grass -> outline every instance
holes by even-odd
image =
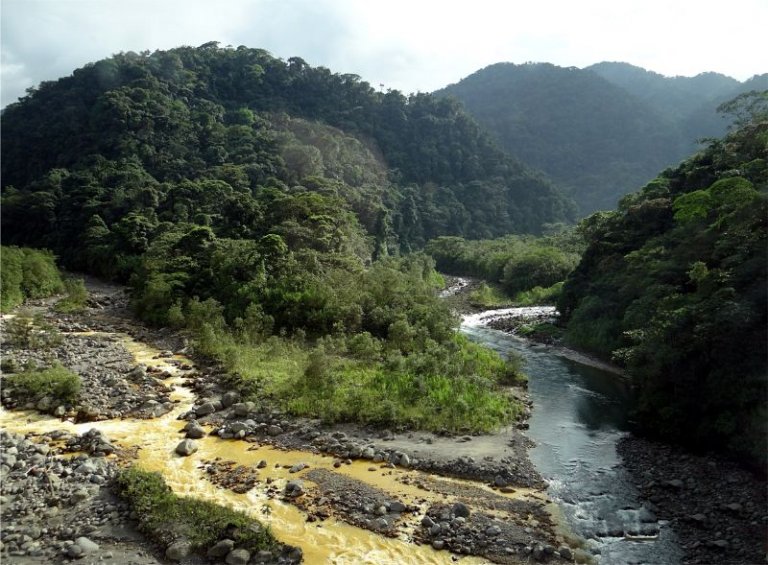
[[[143,471],[134,466],[120,471],[117,478],[118,494],[130,504],[138,519],[140,529],[160,545],[167,546],[180,539],[188,540],[195,551],[203,553],[225,536],[234,539],[236,547],[254,552],[273,549],[279,544],[270,531],[245,513],[211,502],[174,495],[159,473]]]
[[[36,400],[47,396],[52,398],[59,403],[72,403],[77,397],[81,388],[81,379],[77,374],[64,368],[61,364],[57,363],[51,367],[44,369],[29,369],[22,372],[10,375],[5,378],[5,385],[14,391],[15,395],[27,400]]]
[[[450,432],[488,432],[512,421],[521,413],[521,407],[500,385],[523,384],[525,380],[515,362],[505,362],[497,354],[458,335],[449,346],[434,346],[431,350],[406,355],[381,347],[366,346],[367,354],[362,356],[357,346],[372,339],[362,334],[339,340],[327,339],[314,346],[295,340],[273,336],[261,344],[241,343],[230,334],[203,328],[196,343],[199,351],[222,362],[228,373],[226,385],[236,389],[247,399],[276,405],[291,414],[322,419],[327,422],[348,422]]]
[[[552,305],[556,304],[564,283],[559,282],[549,287],[545,288],[537,286],[529,290],[518,292],[514,298],[514,303],[519,306]]]
[[[483,281],[477,288],[469,293],[468,300],[471,305],[479,308],[488,309],[498,308],[511,305],[513,301],[498,285],[490,285]]]

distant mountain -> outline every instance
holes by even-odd
[[[722,136],[726,131],[729,122],[715,110],[720,104],[733,98],[743,92],[768,89],[768,74],[757,75],[742,83],[730,77],[717,73],[709,72],[690,77],[681,76],[669,77],[626,63],[616,62],[601,62],[584,69],[593,71],[613,84],[620,87],[664,114],[680,126],[683,140],[691,152],[696,148],[698,139]]]
[[[729,124],[715,111],[718,105],[745,91],[765,88],[768,75],[761,75],[744,83],[717,73],[706,73],[693,77],[667,77],[624,63],[605,62],[584,69],[560,67],[545,63],[526,64],[498,63],[485,68],[435,93],[441,96],[452,96],[462,101],[468,111],[493,134],[503,147],[525,162],[544,171],[558,184],[570,192],[584,216],[598,209],[613,209],[621,197],[649,181],[662,169],[678,163],[697,149],[699,139],[722,136]]]
[[[598,209],[615,207],[617,198],[649,180],[661,169],[684,156],[677,130],[672,120],[648,104],[593,72],[544,64],[523,64],[499,63],[483,69],[435,94],[456,96],[478,121],[489,129],[503,146],[523,161],[548,173],[556,183],[570,191],[584,215]]]

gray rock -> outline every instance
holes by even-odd
[[[253,402],[248,401],[243,403],[235,403],[232,407],[235,415],[240,416],[246,416],[250,412],[254,410],[255,406]]]
[[[82,550],[84,555],[88,555],[97,552],[100,546],[86,537],[80,537],[75,540],[75,545],[79,546]]]
[[[375,450],[371,447],[366,447],[368,448],[363,449],[361,453],[362,458],[370,460],[374,458],[375,454]]]
[[[230,539],[223,539],[210,548],[207,552],[207,556],[210,558],[214,558],[223,557],[229,554],[234,548],[235,542]]]
[[[228,391],[223,395],[221,399],[221,403],[223,407],[227,408],[233,405],[239,401],[240,397],[239,393],[232,391]]]
[[[246,565],[250,559],[250,552],[245,549],[236,549],[232,551],[227,555],[226,560],[227,565]]]
[[[194,453],[198,450],[197,444],[193,441],[189,439],[185,439],[178,444],[175,450],[178,455],[184,456],[188,456]]]
[[[285,495],[290,498],[295,498],[304,494],[303,482],[299,480],[291,480],[286,484],[285,491]]]
[[[199,417],[205,416],[214,413],[216,409],[215,405],[211,402],[206,402],[202,404],[202,405],[195,409],[195,414]]]
[[[434,540],[431,545],[436,550],[442,550],[445,546],[445,542],[442,540]]]
[[[399,501],[395,501],[391,503],[389,508],[390,512],[396,513],[400,513],[405,511],[407,509],[406,505]]]
[[[188,423],[184,428],[186,432],[186,437],[192,439],[200,439],[204,437],[206,433],[204,428],[195,420]]]
[[[500,527],[496,525],[490,525],[485,531],[486,535],[491,536],[496,536],[500,535],[502,531]]]
[[[722,549],[726,549],[730,546],[727,540],[719,539],[721,540],[718,540],[712,541],[710,545],[717,548]]]
[[[289,473],[296,473],[301,471],[309,467],[309,465],[305,463],[299,463],[294,465],[289,469]]]
[[[573,554],[570,548],[566,546],[561,546],[558,550],[559,555],[564,559],[571,561],[573,557]]]
[[[279,435],[283,433],[283,429],[279,426],[275,425],[269,425],[267,432],[269,436],[275,436]]]
[[[410,457],[407,454],[403,453],[399,456],[399,460],[397,464],[403,467],[409,467],[411,463]]]
[[[181,561],[191,553],[191,542],[184,540],[176,541],[168,547],[165,554],[168,559],[172,561]]]
[[[421,525],[426,528],[431,528],[435,523],[432,518],[428,516],[424,516],[421,521]]]
[[[460,502],[456,502],[452,507],[452,512],[454,516],[468,518],[470,515],[470,509],[464,504]]]
[[[683,481],[679,479],[674,479],[667,481],[666,486],[673,489],[682,489],[684,485]]]

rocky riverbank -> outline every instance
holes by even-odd
[[[117,469],[114,461],[104,456],[117,450],[107,438],[94,431],[79,437],[56,432],[37,437],[27,437],[0,430],[0,480],[0,500],[2,508],[2,527],[0,555],[3,562],[29,564],[57,563],[77,559],[143,565],[161,563],[154,555],[150,545],[137,530],[128,505],[113,494],[112,485]],[[86,452],[70,458],[59,457],[60,452],[71,450]]]
[[[676,447],[629,436],[620,441],[618,449],[624,463],[640,493],[646,507],[660,519],[669,521],[680,540],[684,555],[683,564],[756,564],[765,562],[768,545],[768,501],[766,497],[766,483],[748,471],[731,462],[716,458],[689,454]]]

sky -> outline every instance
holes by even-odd
[[[584,67],[602,61],[624,61],[669,76],[691,76],[711,70],[742,80],[768,71],[765,37],[768,26],[768,0],[512,0],[0,0],[0,102],[3,107],[25,94],[26,88],[67,75],[84,64],[126,51],[140,52],[217,41],[222,45],[259,47],[283,59],[298,55],[313,66],[325,66],[335,72],[357,74],[372,85],[412,92],[429,92],[455,82],[481,68],[497,62],[548,62],[562,66]]]

